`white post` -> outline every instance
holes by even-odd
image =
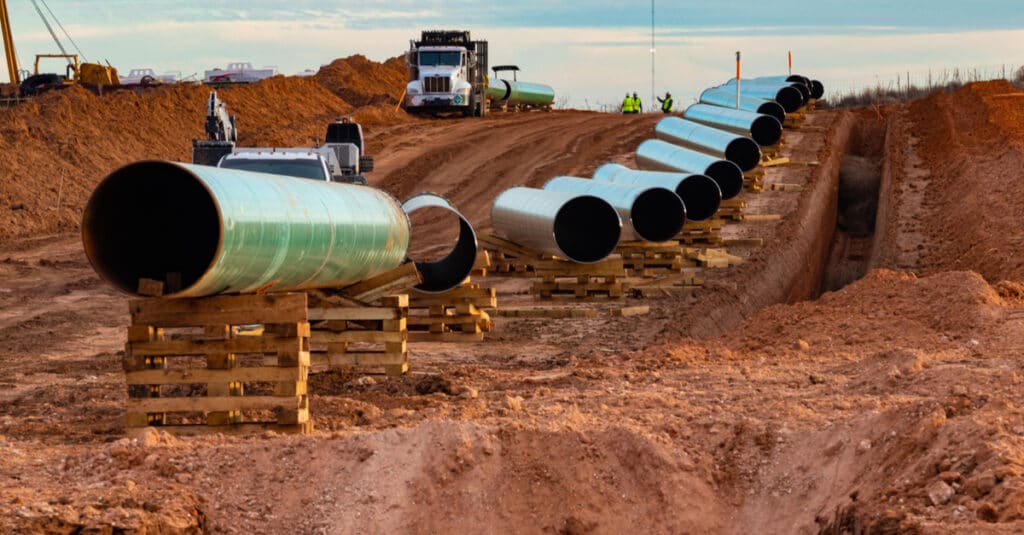
[[[736,53],[736,109],[740,109],[740,103],[741,93],[740,89],[741,67],[741,54],[738,50]]]

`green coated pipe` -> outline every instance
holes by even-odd
[[[486,94],[493,100],[507,101],[509,105],[522,105],[547,106],[553,103],[555,95],[553,88],[547,85],[499,79],[490,79]]]
[[[369,187],[163,161],[141,161],[120,168],[103,179],[91,195],[83,216],[82,226],[84,249],[97,274],[122,290],[137,295],[141,278],[165,282],[164,297],[197,297],[217,294],[297,290],[348,285],[400,266],[406,255],[410,237],[410,222],[398,202],[387,193]]]

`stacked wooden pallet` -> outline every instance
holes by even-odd
[[[317,307],[309,310],[309,320],[314,322],[311,337],[311,345],[313,352],[312,364],[345,369],[356,368],[365,373],[381,371],[390,376],[404,375],[409,369],[408,352],[408,330],[409,298],[407,294],[381,297],[375,306],[345,306],[323,301]]]
[[[621,242],[617,249],[622,259],[627,275],[637,277],[650,277],[660,273],[671,272],[678,272],[685,267],[691,267],[695,264],[685,258],[685,248],[681,246],[678,239],[664,242],[651,242],[635,241]]]
[[[410,340],[416,342],[474,342],[483,340],[485,333],[493,330],[494,323],[483,309],[498,306],[495,288],[482,288],[476,283],[467,282],[456,289],[437,294],[414,291],[411,295],[409,320]]]
[[[152,424],[174,434],[250,432],[269,429],[280,432],[303,433],[311,431],[307,390],[307,378],[310,361],[310,328],[307,315],[307,297],[303,292],[271,295],[224,296],[190,299],[138,299],[130,302],[131,321],[123,364],[129,393],[126,409],[126,425],[130,435]],[[273,355],[268,363],[263,361],[266,354]]]
[[[623,297],[625,288],[621,278],[626,275],[623,260],[619,258],[610,258],[593,264],[581,264],[560,260],[537,261],[534,265],[539,281],[532,286],[531,292],[543,299],[550,299],[557,296],[569,296],[581,300],[598,298],[603,299],[609,298],[614,299]]]

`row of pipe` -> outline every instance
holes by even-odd
[[[192,297],[217,294],[297,290],[353,284],[406,263],[411,231],[408,214],[427,207],[447,210],[459,218],[459,236],[452,250],[437,262],[415,262],[424,279],[417,289],[439,293],[457,286],[471,272],[478,251],[474,227],[449,201],[435,194],[418,194],[401,205],[387,193],[373,188],[172,162],[144,161],[122,167],[103,179],[90,198],[82,218],[83,243],[88,258],[99,275],[127,293],[137,293],[141,278],[167,282],[166,297]],[[785,112],[797,110],[805,100],[823,94],[821,83],[798,75],[744,80],[737,110],[735,92],[723,87],[709,89],[679,117],[666,117],[655,126],[655,137],[640,144],[635,154],[640,171],[611,163],[600,166],[590,179],[562,176],[549,180],[542,189],[516,187],[503,192],[494,202],[491,215],[495,232],[523,245],[577,262],[596,262],[610,255],[621,240],[665,241],[677,235],[686,220],[700,221],[713,217],[722,202],[741,193],[744,173],[758,166],[762,147],[779,142]],[[500,80],[506,91],[499,98],[534,104],[549,102],[545,86]]]
[[[495,78],[491,78],[485,93],[494,101],[499,101],[514,106],[519,105],[548,106],[553,103],[555,96],[554,89],[547,85]]]

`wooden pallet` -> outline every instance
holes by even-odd
[[[725,249],[717,248],[689,248],[687,251],[687,257],[697,262],[701,267],[710,268],[727,268],[733,266],[737,266],[743,263],[743,259],[738,256],[729,254]]]
[[[553,260],[537,261],[534,266],[540,281],[534,283],[530,291],[542,299],[551,299],[558,296],[570,296],[578,300],[593,299],[615,299],[623,297],[626,287],[620,279],[626,275],[622,258],[610,258],[593,264],[582,264],[561,260]],[[564,279],[574,279],[569,282]]]
[[[492,267],[491,256],[487,250],[479,250],[472,270],[470,274],[471,276],[486,277],[489,271]]]
[[[714,218],[709,220],[696,222],[692,221],[687,221],[684,225],[683,229],[677,238],[679,242],[687,245],[700,244],[706,244],[713,245],[720,244],[722,240],[721,233],[721,229],[725,223],[723,219]]]
[[[743,174],[743,184],[744,190],[755,193],[763,191],[765,187],[764,178],[766,171],[762,166]]]
[[[410,342],[474,342],[483,341],[485,332],[491,332],[494,328],[494,323],[484,308],[493,308],[498,305],[495,288],[482,288],[476,283],[467,282],[459,287],[444,293],[435,294],[413,291],[410,297],[410,313],[408,319]]]
[[[312,430],[307,393],[310,333],[307,315],[307,297],[303,292],[182,299],[149,298],[132,300],[129,304],[131,319],[123,363],[128,387],[126,426],[130,435],[136,435],[150,425],[173,434],[238,433],[268,431],[306,433]],[[270,362],[263,361],[271,353]]]
[[[690,296],[696,296],[696,291],[703,286],[704,281],[697,272],[689,270],[681,274],[657,278],[631,287],[630,292],[633,297],[646,298]]]
[[[649,242],[637,241],[621,242],[616,250],[621,257],[628,276],[649,278],[658,274],[668,272],[678,272],[685,267],[691,267],[695,264],[685,258],[685,251],[677,239],[663,242]]]
[[[381,297],[375,306],[352,306],[324,301],[309,310],[309,318],[312,323],[311,344],[313,365],[346,369],[357,368],[364,373],[382,372],[390,376],[399,376],[409,371],[408,350],[408,326],[409,298],[406,294]]]
[[[719,209],[715,217],[719,219],[738,221],[743,220],[745,211],[747,207],[747,203],[739,198],[734,198],[732,199],[722,201]]]
[[[491,265],[490,271],[499,275],[508,275],[533,276],[535,272],[533,264],[538,260],[553,259],[550,255],[543,254],[502,238],[488,234],[478,234],[478,242],[489,253]]]

